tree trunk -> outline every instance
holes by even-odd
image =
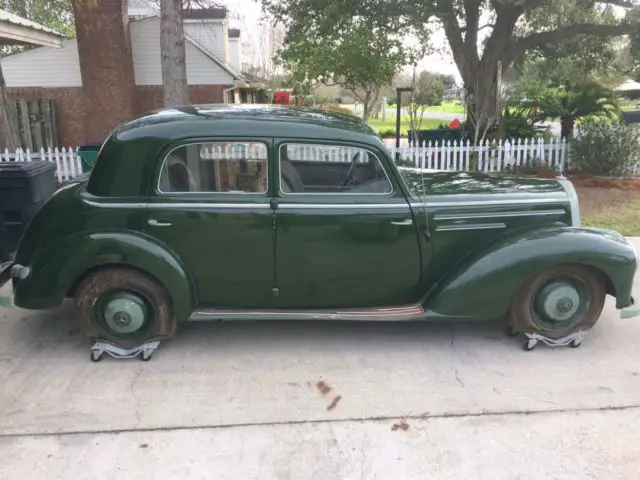
[[[477,142],[483,139],[491,127],[495,126],[499,121],[499,101],[497,79],[498,61],[494,62],[488,62],[473,72],[469,69],[465,69],[463,76],[465,88],[465,101],[467,108],[467,128],[472,139]]]
[[[363,98],[363,119],[366,123],[368,121],[370,117],[371,105],[371,99],[372,93],[369,89],[365,94]]]
[[[561,116],[561,138],[567,138],[571,136],[573,132],[574,128],[575,121],[574,117],[569,115]]]
[[[189,103],[188,87],[186,71],[185,50],[185,40],[183,26],[183,13],[182,0],[161,0],[161,36],[160,40],[161,52],[161,63],[164,103],[165,107],[185,105]]]
[[[13,152],[20,147],[20,140],[16,134],[11,116],[10,106],[7,93],[6,92],[6,85],[1,65],[0,63],[0,147],[5,148]]]

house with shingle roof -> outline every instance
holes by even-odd
[[[119,124],[143,113],[163,106],[160,42],[160,18],[158,8],[149,0],[102,0],[94,6],[89,2],[74,2],[77,37],[63,40],[61,48],[39,47],[2,58],[2,66],[9,96],[13,99],[40,99],[54,101],[58,145],[75,145],[102,140]],[[221,8],[185,10],[184,21],[187,79],[189,84],[189,99],[191,103],[232,103],[238,101],[238,88],[248,85],[241,71],[241,42],[239,30],[230,28],[226,10]]]

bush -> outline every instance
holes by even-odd
[[[571,152],[571,168],[578,173],[585,173],[597,175],[607,175],[622,176],[628,174],[634,165],[640,162],[640,133],[636,132],[631,128],[619,123],[612,124],[588,120],[582,123],[579,136],[572,141]]]
[[[387,128],[385,129],[380,129],[378,130],[378,134],[382,137],[395,137],[396,135],[396,131],[395,129]]]
[[[354,116],[354,115],[353,111],[347,108],[338,106],[336,105],[326,105],[322,107],[329,112],[345,114],[349,115]]]
[[[315,103],[317,104],[324,105],[337,105],[340,103],[339,100],[334,97],[320,95],[316,95],[315,99]]]

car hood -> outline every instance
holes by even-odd
[[[527,178],[511,176],[497,176],[479,172],[452,172],[432,171],[424,169],[400,167],[399,170],[412,194],[418,197],[425,196],[460,194],[531,194],[564,193],[564,188],[561,183],[554,179]]]

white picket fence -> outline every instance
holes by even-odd
[[[77,148],[67,147],[42,149],[38,151],[34,151],[19,149],[12,153],[5,149],[4,152],[0,152],[0,162],[17,162],[48,161],[56,164],[56,169],[55,174],[59,182],[62,182],[76,177],[83,173],[81,161]]]
[[[570,145],[563,139],[539,139],[519,139],[495,142],[485,141],[474,147],[469,141],[461,142],[425,143],[419,146],[403,145],[398,149],[392,144],[386,145],[394,159],[397,155],[404,163],[408,162],[416,167],[431,170],[496,172],[511,171],[528,166],[546,167],[563,173],[570,164]],[[18,150],[11,155],[8,150],[0,153],[0,162],[13,161],[27,162],[45,160],[56,164],[56,177],[60,182],[74,178],[83,172],[78,148],[64,147],[32,152],[28,150]],[[350,162],[357,149],[317,145],[289,146],[288,155],[298,160],[337,162]],[[205,158],[217,158],[216,151],[206,151]],[[636,165],[631,174],[640,177],[640,165]],[[367,161],[362,154],[360,161]]]
[[[447,141],[440,143],[424,143],[418,146],[405,145],[397,149],[393,146],[389,148],[393,157],[398,151],[400,159],[408,161],[419,168],[450,171],[467,171],[471,170],[491,173],[517,169],[526,166],[543,166],[560,172],[564,171],[570,160],[570,146],[565,139],[539,139],[522,139],[491,141],[486,140],[474,147],[470,141],[455,142]]]

